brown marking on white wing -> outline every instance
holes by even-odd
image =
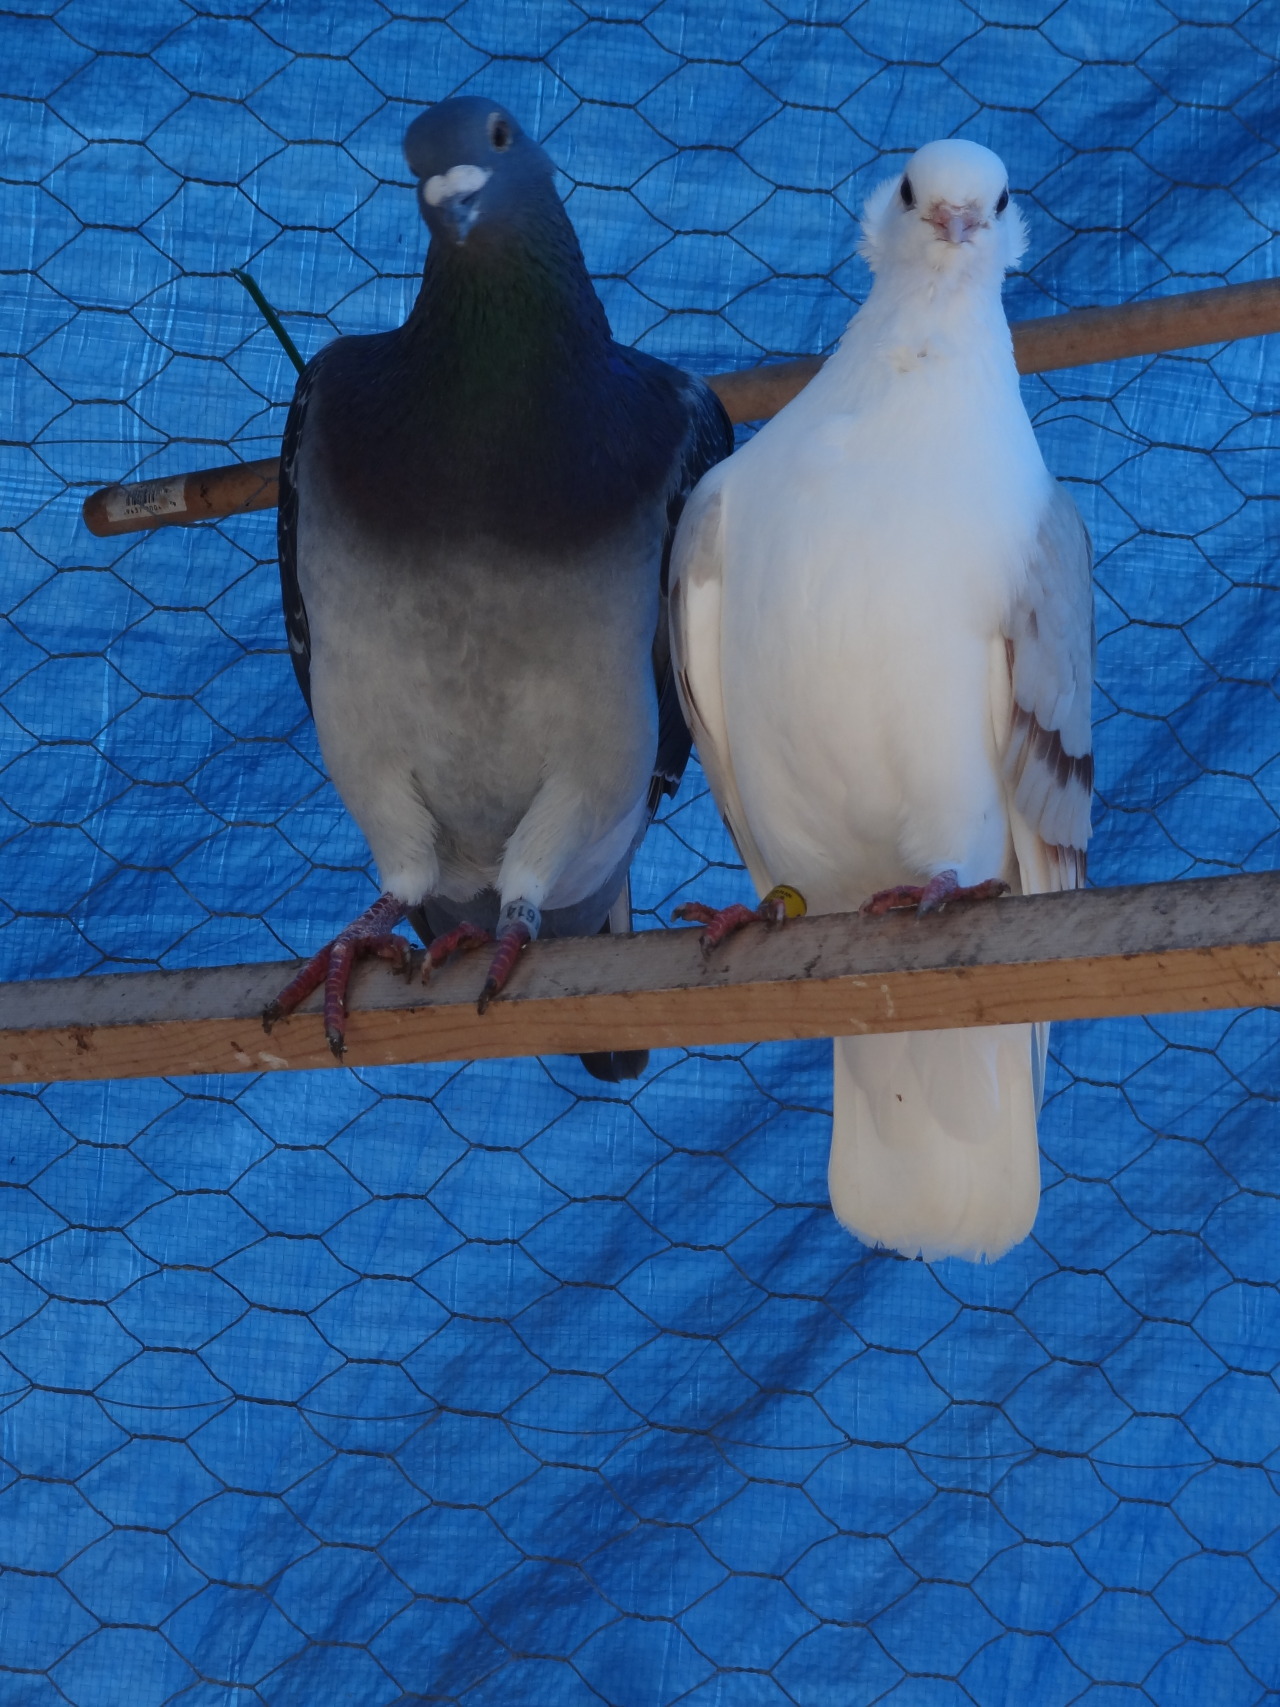
[[[1075,888],[1084,885],[1093,783],[1090,712],[1094,643],[1090,540],[1076,507],[1063,487],[1055,486],[1041,526],[1023,591],[1006,624],[1005,647],[1011,687],[1010,725],[1002,762],[1023,891]]]

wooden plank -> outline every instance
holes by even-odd
[[[854,914],[807,918],[776,932],[753,925],[704,964],[695,929],[535,944],[526,952],[505,995],[480,1017],[474,1006],[485,969],[483,955],[460,961],[423,984],[405,982],[380,963],[366,964],[355,977],[347,1066],[365,1066],[625,1048],[707,1045],[997,1023],[1280,1005],[1280,872],[960,905],[926,920],[903,914],[873,921]],[[258,1015],[298,962],[185,971],[114,975],[0,985],[0,1082],[19,1083],[332,1067],[313,997],[307,1009],[264,1036]]]
[[[1280,280],[1273,279],[1186,293],[1112,307],[1084,309],[1012,324],[1011,329],[1019,371],[1033,373],[1233,340],[1280,330]],[[278,459],[272,458],[152,481],[101,488],[84,501],[83,518],[88,530],[99,537],[192,523],[277,505]],[[735,423],[771,417],[798,394],[820,368],[822,359],[815,357],[754,367],[709,377],[708,383],[716,390]]]

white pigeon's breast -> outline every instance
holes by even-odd
[[[915,879],[939,862],[996,873],[1004,856],[1004,812],[988,698],[992,648],[1023,577],[1050,481],[1022,410],[976,410],[972,398],[910,371],[866,408],[779,421],[776,435],[766,428],[726,470],[722,687],[733,762],[747,815],[774,880],[795,882],[817,907],[852,906],[874,888]]]

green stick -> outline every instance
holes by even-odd
[[[274,310],[251,275],[245,269],[232,269],[231,273],[244,287],[249,294],[299,373],[303,371],[305,363],[296,346]]]

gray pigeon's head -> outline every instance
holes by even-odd
[[[893,267],[967,278],[987,277],[998,281],[1021,254],[1026,244],[1026,228],[1018,208],[1010,201],[1007,170],[997,154],[966,139],[947,139],[928,143],[917,151],[900,175],[881,185],[869,198],[864,212],[861,251],[878,275]]]
[[[404,138],[404,154],[418,185],[418,207],[432,235],[442,243],[460,246],[487,229],[522,222],[525,216],[554,197],[552,161],[503,106],[482,96],[459,96],[440,103],[413,120]]]

